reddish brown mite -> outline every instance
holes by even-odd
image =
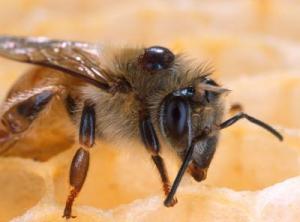
[[[206,178],[206,173],[216,149],[219,131],[244,118],[270,132],[280,140],[284,139],[275,129],[263,122],[242,112],[223,122],[223,95],[228,91],[213,80],[208,78],[209,73],[202,71],[197,67],[192,67],[182,56],[173,54],[169,49],[162,47],[111,49],[88,43],[54,40],[50,40],[46,38],[27,38],[8,36],[1,36],[0,41],[0,55],[18,61],[35,64],[42,66],[39,70],[26,75],[11,89],[6,103],[2,111],[0,129],[0,150],[7,151],[12,143],[17,143],[20,136],[24,136],[34,121],[49,109],[50,103],[54,103],[54,97],[59,97],[74,124],[78,128],[79,146],[71,164],[69,181],[72,189],[67,199],[63,217],[68,218],[72,217],[72,207],[74,200],[83,186],[89,167],[89,151],[94,145],[96,139],[111,140],[134,140],[144,144],[159,172],[166,197],[164,205],[168,207],[173,206],[176,202],[175,193],[183,175],[187,169],[194,179],[200,182]],[[164,161],[160,154],[161,149],[159,140],[167,140],[182,160],[182,164],[171,187]],[[50,112],[49,117],[56,114]]]

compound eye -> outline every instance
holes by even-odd
[[[141,64],[142,68],[148,71],[157,71],[169,68],[172,64],[175,58],[175,55],[168,49],[164,47],[158,46],[151,46],[153,47],[146,48],[144,53],[139,59],[139,63]]]
[[[166,131],[169,135],[175,139],[179,139],[187,132],[188,128],[188,121],[189,105],[187,101],[179,97],[174,97],[169,100],[165,106],[164,119],[165,117],[164,126]]]

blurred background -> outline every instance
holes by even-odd
[[[186,52],[191,58],[195,58],[201,61],[210,61],[216,69],[216,75],[226,78],[234,78],[238,75],[246,74],[257,75],[263,72],[277,70],[283,70],[299,68],[300,48],[299,44],[300,32],[300,3],[296,0],[203,0],[199,1],[185,0],[144,1],[134,0],[111,1],[99,0],[66,0],[62,1],[46,0],[2,0],[0,10],[0,33],[5,34],[43,36],[57,38],[96,42],[103,44],[126,45],[148,45],[159,44],[167,46],[178,52]],[[7,71],[1,65],[1,75]]]
[[[224,132],[220,142],[219,149],[210,169],[206,184],[219,187],[227,187],[238,190],[258,190],[300,173],[299,152],[300,105],[299,101],[300,85],[300,2],[296,0],[172,0],[157,1],[125,0],[121,1],[103,0],[0,0],[0,35],[45,36],[52,38],[85,41],[120,46],[140,46],[163,45],[178,53],[184,53],[196,63],[211,63],[216,71],[212,77],[232,91],[228,98],[227,106],[237,102],[241,104],[247,112],[279,128],[286,135],[286,142],[279,144],[275,139],[259,129],[246,123],[242,123]],[[150,161],[145,161],[147,154],[140,152],[140,156],[121,150],[121,155],[116,151],[100,149],[92,157],[99,160],[104,168],[97,167],[94,161],[92,166],[87,184],[77,203],[90,205],[100,208],[109,209],[123,203],[129,203],[135,199],[161,193],[160,183]],[[47,163],[38,165],[42,168],[54,165],[58,166],[53,176],[56,190],[56,199],[63,205],[68,188],[67,183],[67,171],[74,149]],[[10,199],[16,189],[1,190],[0,195],[4,201],[0,202],[0,221],[15,216],[20,215],[36,203],[40,196],[36,197],[31,203],[22,202],[27,194]],[[3,99],[10,86],[30,66],[0,58],[0,98]],[[0,184],[15,183],[19,176],[10,180],[10,176],[21,168],[21,164],[8,174],[0,176]],[[170,168],[170,175],[174,177],[179,165],[171,159],[167,161]],[[121,168],[129,172],[126,177],[118,171]],[[111,172],[118,174],[117,178],[108,178]],[[123,187],[128,181],[132,182],[131,187]],[[3,161],[0,169],[8,169]],[[111,188],[119,197],[111,196]],[[19,200],[19,206],[12,210],[14,205]],[[37,169],[36,165],[32,165],[31,171]],[[145,175],[150,171],[154,174]],[[105,180],[100,179],[101,174]]]

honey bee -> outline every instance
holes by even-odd
[[[230,91],[221,86],[209,77],[211,71],[192,66],[182,54],[175,55],[170,49],[160,46],[153,46],[146,48],[122,48],[116,49],[89,43],[55,40],[42,37],[25,37],[3,36],[0,39],[0,55],[7,58],[27,63],[37,64],[41,67],[23,76],[10,91],[1,112],[0,137],[0,150],[4,151],[26,134],[31,125],[45,114],[50,118],[59,114],[52,112],[48,112],[51,103],[61,102],[78,132],[78,148],[71,163],[69,182],[72,188],[67,198],[63,217],[68,218],[72,217],[72,206],[83,185],[86,178],[89,166],[89,151],[95,145],[95,140],[116,141],[135,141],[144,145],[158,170],[166,197],[163,204],[167,207],[173,206],[177,201],[175,193],[186,170],[195,180],[200,182],[206,178],[207,170],[216,150],[220,130],[228,127],[244,118],[270,132],[280,140],[284,140],[282,135],[269,125],[243,112],[238,113],[228,120],[223,121],[224,105],[224,96]],[[161,146],[160,140],[169,143],[183,162],[171,187],[164,161],[160,154]],[[49,124],[46,128],[51,128],[53,124]]]

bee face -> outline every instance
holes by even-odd
[[[199,134],[204,130],[218,125],[222,119],[223,113],[223,105],[222,96],[218,93],[205,90],[195,89],[194,85],[198,82],[197,80],[193,80],[188,87],[176,90],[167,95],[162,101],[159,108],[159,118],[161,131],[165,138],[170,142],[172,146],[179,154],[184,153],[191,142],[191,139]],[[200,82],[204,84],[210,84],[215,85],[215,82],[204,77]]]

